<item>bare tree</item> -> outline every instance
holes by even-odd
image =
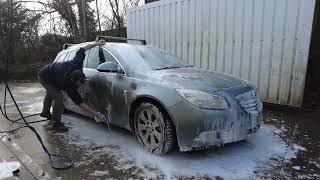
[[[12,0],[5,1],[0,1],[0,55],[6,60],[7,64],[11,64],[16,62],[18,56],[22,55],[31,48],[34,47],[37,42],[37,33],[38,23],[41,16],[35,12],[30,11],[21,5],[21,2]],[[21,51],[25,51],[21,53]],[[19,51],[19,53],[16,52]]]
[[[62,19],[64,19],[66,22],[67,29],[68,29],[73,33],[71,33],[74,37],[78,37],[79,35],[79,27],[77,23],[77,20],[76,15],[73,9],[72,8],[72,4],[67,0],[53,0],[49,6],[50,7],[51,5],[51,8],[58,12]]]
[[[126,22],[125,24],[126,19],[127,11],[128,8],[138,6],[141,0],[108,0],[112,11],[112,28],[115,26],[118,32],[117,36],[121,36],[125,35],[123,34],[125,27]],[[122,4],[122,6],[120,6],[120,1]]]
[[[129,8],[138,6],[141,0],[122,0],[122,3],[124,7],[124,16],[128,15],[127,14],[128,7]]]
[[[101,31],[101,24],[99,10],[98,4],[98,0],[94,0],[96,1],[96,7],[97,15],[97,19],[99,30],[100,33]]]
[[[127,10],[130,8],[138,6],[140,4],[141,0],[122,0],[122,4],[124,5],[124,16],[123,14],[124,19],[124,23],[126,26],[126,24],[127,18],[126,20],[127,14]]]
[[[119,0],[109,0],[109,5],[111,6],[113,17],[113,22],[117,23],[115,24],[116,28],[118,31],[118,36],[121,36],[122,35],[122,31],[121,31],[123,27],[124,23],[123,22],[123,16],[121,14],[119,4]]]
[[[128,3],[130,7],[134,7],[138,6],[141,1],[142,0],[128,0]]]

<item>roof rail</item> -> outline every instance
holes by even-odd
[[[107,42],[117,42],[128,43],[129,41],[133,41],[141,43],[141,45],[146,45],[146,43],[147,45],[146,40],[137,39],[127,38],[120,37],[104,36],[99,35],[96,37],[96,41],[98,41],[102,39],[106,41]]]
[[[65,50],[70,47],[76,44],[70,44],[66,43],[64,44],[63,45],[63,50]]]

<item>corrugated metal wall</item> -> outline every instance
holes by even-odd
[[[315,0],[163,0],[130,9],[128,15],[128,37],[146,39],[148,44],[158,47],[178,56],[188,63],[204,68],[235,75],[251,82],[256,85],[265,101],[270,103],[287,104],[294,106],[301,106],[303,96],[313,18],[315,4]]]

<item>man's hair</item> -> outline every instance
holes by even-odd
[[[84,82],[86,78],[85,74],[80,70],[75,70],[70,73],[70,77],[71,81],[75,82],[80,81],[81,83],[85,83]]]

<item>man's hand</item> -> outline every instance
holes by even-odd
[[[97,123],[104,122],[108,123],[107,120],[103,114],[99,112],[96,112],[96,116],[95,114],[94,118]]]
[[[105,40],[98,40],[100,41],[96,42],[96,46],[100,46],[105,44],[106,43]]]
[[[106,119],[104,115],[102,113],[98,112],[97,111],[96,116],[97,118],[101,120],[105,120]]]
[[[84,50],[88,50],[96,46],[100,46],[105,44],[105,41],[103,40],[99,40],[99,41],[94,43],[88,44],[80,48],[83,48]]]
[[[100,119],[100,120],[104,120],[105,118],[105,117],[102,113],[98,112],[91,108],[85,103],[81,103],[79,106],[87,112],[91,114],[91,115]]]

